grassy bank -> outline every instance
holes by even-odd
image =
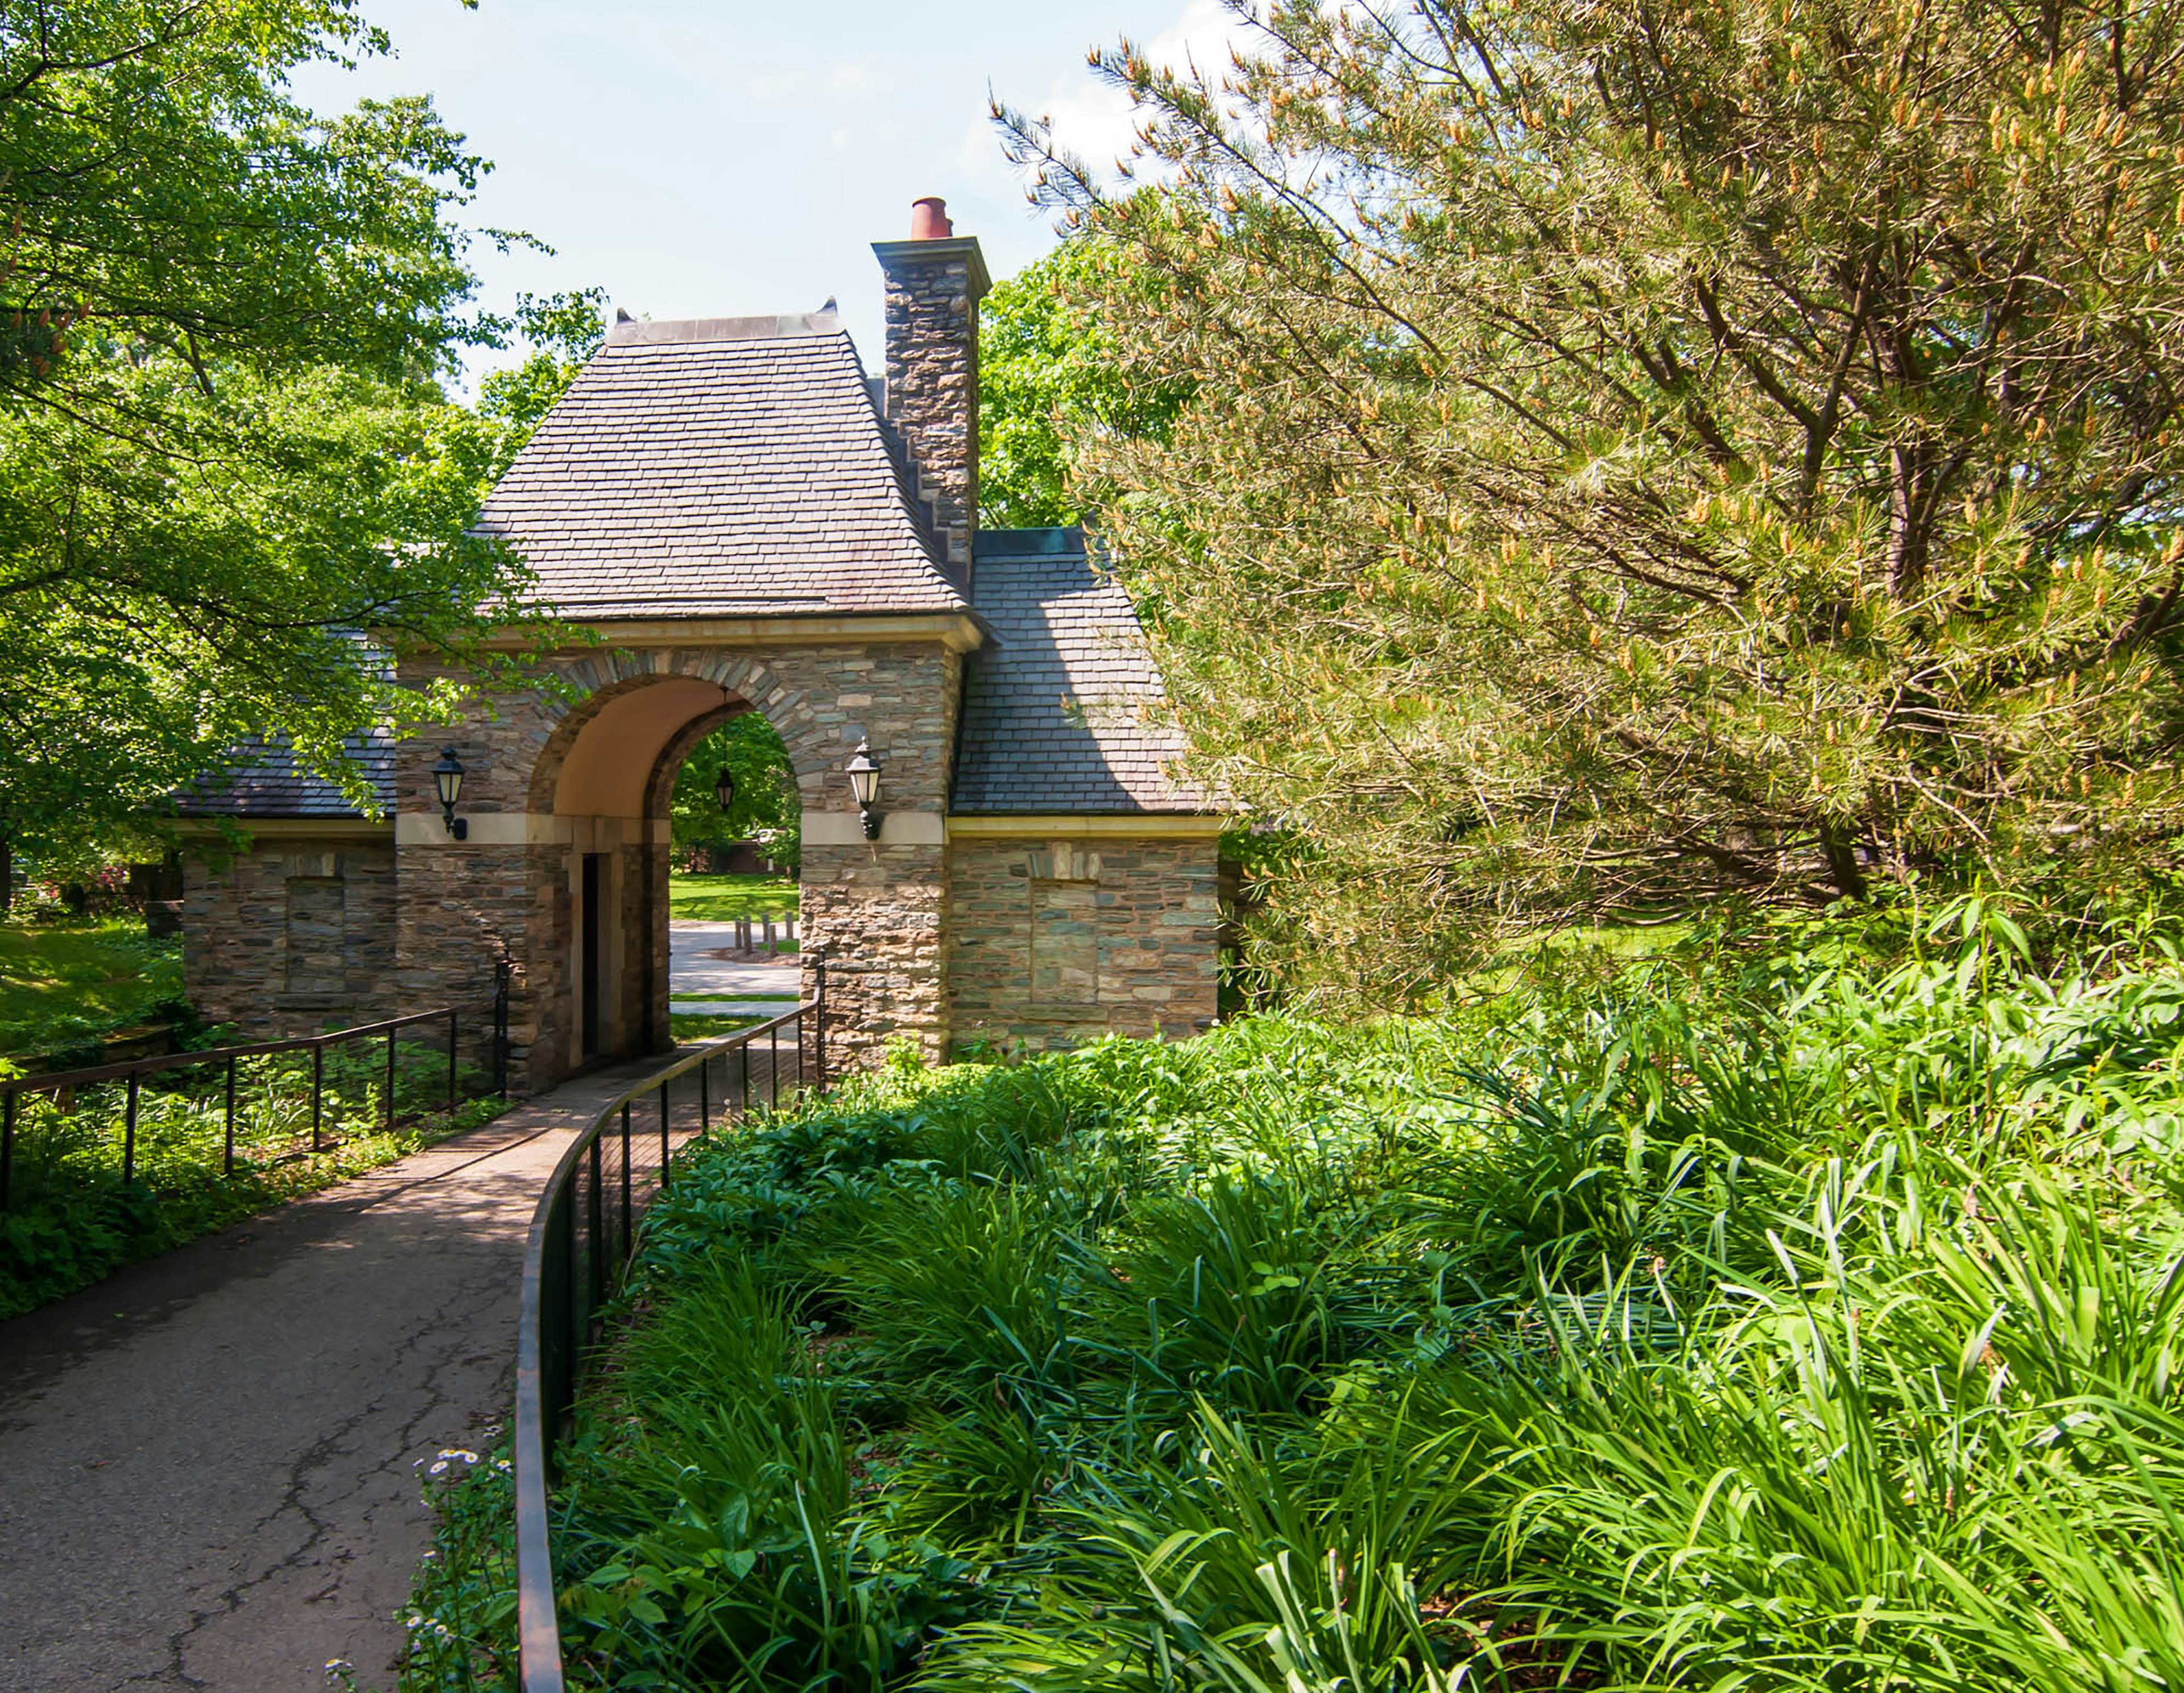
[[[611,1370],[595,1379],[558,1495],[564,1624],[581,1685],[1327,1693],[1472,1686],[2034,1690],[2184,1688],[2184,1342],[2183,978],[2160,952],[2111,950],[2037,971],[2008,921],[1970,907],[1892,963],[1838,931],[1733,936],[1636,965],[1568,958],[1459,1018],[1338,1030],[1261,1020],[1180,1048],[1122,1041],[1022,1066],[900,1073],[694,1157],[654,1222]],[[501,1481],[457,1499],[422,1601],[414,1687],[490,1684],[510,1668]]]
[[[0,1055],[44,1054],[91,1045],[114,1031],[160,1020],[180,1009],[182,989],[180,941],[150,940],[140,918],[73,925],[0,925]],[[94,1052],[83,1061],[97,1062]]]

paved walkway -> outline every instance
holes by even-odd
[[[800,990],[801,979],[796,953],[778,953],[773,961],[738,954],[724,956],[733,946],[736,929],[732,923],[677,919],[671,923],[671,1009],[675,1012],[775,1016],[788,1009]]]
[[[362,1689],[389,1689],[403,1632],[397,1619],[429,1534],[414,1465],[446,1446],[477,1447],[506,1414],[524,1235],[545,1176],[588,1115],[653,1060],[573,1082],[467,1136],[120,1273],[95,1288],[0,1326],[0,1689],[8,1693],[201,1688],[231,1693],[322,1693],[328,1659],[350,1660]]]

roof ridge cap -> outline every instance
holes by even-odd
[[[666,320],[626,319],[610,326],[604,348],[707,344],[756,340],[849,337],[838,312],[822,310],[815,313],[703,317]]]

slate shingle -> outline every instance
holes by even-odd
[[[1174,780],[1167,772],[1184,751],[1179,735],[1150,721],[1144,708],[1162,698],[1162,688],[1134,608],[1123,589],[1087,556],[1081,529],[987,531],[975,541],[974,602],[995,638],[968,657],[952,811],[962,814],[1201,813],[1213,809],[1202,793]]]
[[[357,818],[364,815],[334,785],[303,769],[285,742],[262,739],[237,749],[236,765],[221,775],[204,779],[175,796],[178,811],[185,816],[232,816],[271,818]],[[370,783],[383,815],[395,809],[394,745],[391,737],[376,731],[344,743]]]
[[[619,323],[490,496],[479,528],[511,540],[537,573],[533,598],[580,619],[964,611],[958,584],[937,561],[923,506],[911,499],[905,461],[880,418],[852,344],[832,313],[796,317]]]

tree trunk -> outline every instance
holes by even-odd
[[[1852,830],[1839,823],[1822,824],[1819,837],[1829,869],[1830,879],[1840,897],[1862,902],[1868,897],[1868,882],[1857,860],[1857,837]]]

